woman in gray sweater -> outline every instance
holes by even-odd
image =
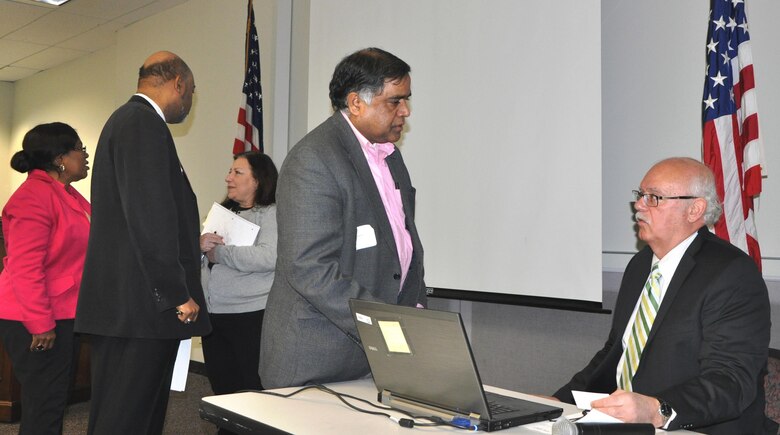
[[[225,245],[221,235],[208,233],[200,236],[200,246],[203,253],[202,281],[213,329],[212,333],[203,338],[203,351],[208,378],[215,394],[224,394],[246,389],[262,389],[258,372],[261,329],[266,301],[273,281],[277,252],[277,230],[275,196],[278,172],[270,157],[257,152],[247,152],[236,155],[226,178],[227,197],[221,204],[243,218],[260,226],[260,230],[253,246],[237,246]]]

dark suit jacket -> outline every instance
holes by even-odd
[[[108,120],[101,134],[94,157],[91,191],[93,214],[85,267],[77,309],[75,328],[80,332],[116,337],[167,339],[182,339],[209,333],[210,326],[200,280],[199,218],[196,198],[180,164],[169,129],[166,124],[145,99],[134,95],[130,101],[116,110]],[[201,307],[196,323],[187,326],[177,319],[175,307],[186,302],[191,296]]]
[[[400,191],[408,228],[413,244],[413,257],[403,288],[399,293],[401,270],[393,234],[379,193],[365,157],[353,132],[339,111],[309,133],[291,150],[282,167],[277,192],[278,256],[275,279],[268,299],[262,332],[260,374],[264,386],[268,388],[355,379],[368,374],[369,370],[348,305],[350,297],[413,306],[426,301],[423,273],[423,251],[414,222],[415,192],[401,155],[398,149],[385,160]],[[357,228],[370,226],[376,236],[376,245],[357,250]]]
[[[634,391],[666,400],[678,414],[669,429],[688,428],[712,434],[761,434],[768,421],[764,415],[764,381],[770,332],[770,309],[766,286],[752,259],[735,247],[702,228],[683,256],[669,285],[651,331],[633,382]],[[604,348],[596,354],[587,367],[575,375],[570,382],[554,394],[563,401],[572,402],[571,389],[609,393],[616,389],[616,369],[622,353],[622,337],[651,268],[653,252],[647,247],[634,256],[626,268],[615,308],[611,330]]]

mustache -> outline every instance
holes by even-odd
[[[641,212],[636,212],[634,216],[635,219],[638,223],[640,221],[647,222],[647,220],[643,213]]]

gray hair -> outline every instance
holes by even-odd
[[[704,222],[707,226],[712,226],[717,222],[722,214],[723,210],[717,191],[714,176],[711,170],[702,163],[692,159],[691,160],[699,165],[701,169],[691,176],[689,187],[690,191],[690,195],[704,198],[707,204],[706,210],[703,216]]]
[[[382,88],[378,89],[368,86],[366,86],[359,89],[358,92],[359,97],[368,105],[370,105],[374,96],[380,94],[383,90]]]

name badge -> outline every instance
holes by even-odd
[[[357,227],[356,250],[359,250],[371,247],[376,246],[377,242],[374,230],[370,225],[366,224]]]

